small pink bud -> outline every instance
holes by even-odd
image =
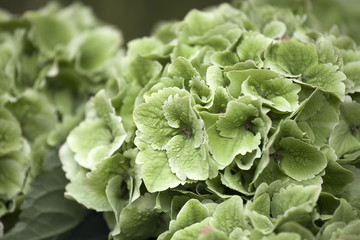
[[[289,37],[284,37],[280,40],[283,41],[290,41],[292,39]]]
[[[202,230],[200,236],[204,236],[209,232],[213,230],[213,227],[208,225],[209,226],[205,226]]]

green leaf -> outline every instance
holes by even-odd
[[[356,221],[354,221],[345,226],[341,228],[338,228],[337,231],[332,233],[331,239],[338,239],[340,240],[353,239],[355,240],[359,238],[360,231],[359,229],[360,225],[360,221],[358,220]]]
[[[242,199],[238,196],[234,196],[229,199],[224,201],[223,203],[219,204],[214,213],[212,218],[210,220],[210,225],[219,230],[223,232],[229,237],[230,233],[238,227],[244,229],[246,229],[248,226],[243,208],[243,203]]]
[[[255,160],[260,158],[262,153],[260,149],[261,148],[258,148],[250,153],[245,154],[244,156],[238,155],[235,160],[235,162],[238,168],[244,170],[249,170],[253,165],[255,161]]]
[[[25,200],[22,206],[22,210],[17,223],[2,239],[7,240],[27,239],[31,240],[40,239],[47,239],[55,237],[68,231],[73,228],[81,222],[85,215],[85,209],[81,208],[77,203],[64,198],[64,192],[67,181],[59,165],[40,174],[32,183],[28,193],[26,195]],[[53,158],[52,157],[49,161],[59,161]],[[52,155],[56,157],[56,153]]]
[[[117,175],[110,179],[107,184],[105,192],[106,192],[107,199],[113,211],[114,217],[115,215],[116,225],[112,233],[113,237],[114,236],[120,233],[120,225],[119,227],[120,216],[122,209],[128,204],[128,200],[127,197],[129,196],[123,196],[124,194],[123,190],[124,188],[124,183],[123,178],[119,175]]]
[[[183,57],[189,60],[195,57],[199,50],[199,47],[197,46],[191,46],[187,44],[181,43],[179,43],[179,44],[175,46],[173,50],[171,55],[171,59],[174,60],[180,57]]]
[[[121,174],[123,166],[121,165],[125,164],[120,161],[120,155],[117,154],[112,157],[104,159],[101,163],[98,164],[95,170],[86,174],[86,178],[81,181],[83,191],[79,192],[80,193],[69,192],[77,201],[83,204],[88,208],[95,209],[99,211],[104,211],[109,210],[110,206],[106,193],[106,189],[109,182],[112,178],[116,176]]]
[[[291,137],[282,138],[279,143],[280,149],[277,154],[281,157],[279,165],[284,172],[289,176],[294,179],[298,181],[306,180],[312,178],[317,174],[321,172],[327,165],[327,161],[323,153],[316,148],[298,139]]]
[[[323,40],[316,43],[316,46],[318,53],[319,64],[320,63],[322,64],[331,63],[335,65],[342,65],[340,54],[340,51],[335,50],[334,46],[333,46],[331,41],[328,39],[323,39]]]

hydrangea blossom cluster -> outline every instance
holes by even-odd
[[[22,16],[14,16],[2,10],[0,15],[0,151],[0,239],[3,234],[3,227],[6,233],[11,229],[4,239],[34,239],[34,237],[52,236],[62,233],[79,224],[84,216],[84,209],[76,208],[76,204],[63,198],[64,187],[66,183],[57,155],[57,150],[66,139],[69,132],[83,119],[85,104],[90,96],[95,94],[112,78],[111,69],[111,62],[119,54],[122,37],[119,31],[98,21],[90,9],[80,4],[76,4],[63,8],[56,4],[50,4],[38,11],[30,11]],[[43,203],[50,209],[63,205],[68,207],[57,211],[64,213],[64,223],[62,230],[55,226],[45,228],[46,220],[39,226],[34,218],[51,219],[52,215],[44,208]]]
[[[117,79],[112,88],[100,93],[92,100],[98,121],[106,125],[107,129],[93,127],[94,119],[88,118],[71,132],[59,154],[71,183],[67,186],[67,194],[87,207],[100,211],[105,211],[109,224],[114,229],[110,235],[115,239],[147,239],[153,237],[160,239],[336,239],[358,235],[360,191],[355,189],[359,181],[360,137],[358,130],[360,110],[358,81],[360,53],[355,43],[349,38],[339,35],[335,27],[327,35],[308,29],[305,15],[295,9],[270,6],[261,1],[248,1],[236,7],[224,4],[206,11],[191,10],[183,21],[165,24],[159,27],[151,37],[146,37],[129,42],[126,56],[115,65]],[[108,116],[96,109],[97,101],[107,95]],[[108,124],[110,118],[120,118],[124,129],[120,131],[117,125]]]
[[[359,168],[360,152],[360,50],[353,40],[340,34],[336,26],[324,35],[310,28],[313,16],[304,1],[291,5],[286,1],[280,1],[275,5],[269,5],[269,0],[250,0],[233,5],[225,4],[202,11],[192,9],[182,21],[163,24],[150,36],[131,41],[125,54],[117,58],[109,70],[113,77],[102,90],[98,91],[85,106],[83,121],[71,130],[59,151],[60,160],[68,180],[65,195],[86,207],[103,213],[110,229],[109,239],[154,239],[163,240],[192,239],[248,240],[315,239],[355,239],[359,236],[360,222],[360,172]],[[77,70],[98,66],[82,54],[72,58]],[[76,54],[82,49],[92,50],[97,45],[78,40],[71,42],[71,47],[77,47]],[[107,59],[107,52],[102,51],[96,60]],[[11,116],[3,112],[4,120],[11,122]],[[89,39],[97,39],[95,34]]]

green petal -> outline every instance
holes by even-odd
[[[141,139],[152,144],[153,149],[164,149],[170,139],[181,132],[181,129],[174,128],[170,127],[164,115],[163,108],[164,103],[168,98],[169,96],[178,94],[180,97],[187,96],[188,92],[181,90],[177,88],[166,88],[154,94],[150,97],[146,99],[146,103],[142,104],[135,108],[133,115],[135,124],[142,134],[141,135]]]
[[[360,143],[359,139],[355,134],[354,136],[351,132],[350,126],[344,120],[340,120],[339,124],[336,126],[331,135],[329,141],[330,144],[334,149],[339,158],[340,157],[347,153],[351,152],[355,150],[360,149]]]
[[[266,24],[263,30],[263,34],[267,37],[275,39],[276,38],[280,38],[285,34],[286,30],[286,26],[283,22],[275,20],[271,22],[267,24]]]
[[[180,39],[191,42],[191,40],[198,36],[202,36],[208,31],[225,22],[223,17],[220,14],[208,12],[202,12],[198,10],[191,10],[187,15],[184,20],[185,25],[181,32]]]
[[[207,129],[209,137],[209,148],[215,160],[221,165],[226,166],[230,164],[238,154],[244,155],[247,153],[252,151],[257,148],[261,141],[261,137],[259,133],[255,135],[246,129],[242,129],[234,130],[237,135],[230,138],[221,136],[220,132],[216,129],[216,125],[214,125]]]
[[[171,169],[176,175],[180,179],[184,181],[186,178],[194,180],[206,180],[209,175],[209,167],[208,158],[205,147],[206,146],[202,145],[198,148],[195,147],[195,138],[187,138],[180,135],[177,135],[170,140],[168,144],[166,149],[166,153],[169,159],[169,164]]]
[[[202,221],[198,223],[196,223],[190,226],[183,229],[177,231],[171,239],[172,240],[194,239],[198,239],[202,231],[205,227],[209,225],[209,219],[211,218],[207,218]]]
[[[179,77],[184,79],[185,87],[188,88],[189,86],[189,81],[194,78],[196,77],[200,77],[200,75],[198,72],[189,61],[182,57],[180,57],[175,60],[171,64],[168,69],[168,74],[167,76],[171,78],[175,77]]]
[[[278,76],[280,75],[276,73],[268,70],[248,69],[245,70],[237,71],[231,71],[227,73],[227,77],[228,77],[230,81],[230,85],[228,87],[229,91],[232,96],[236,98],[242,95],[242,84],[249,78],[255,79],[252,81],[256,81],[260,82],[276,78],[280,77]]]
[[[274,234],[264,237],[263,240],[286,240],[290,239],[295,240],[301,240],[301,236],[296,233],[291,233],[283,232],[275,235]]]
[[[247,125],[255,118],[259,116],[259,110],[253,105],[244,103],[240,101],[230,101],[227,106],[226,113],[220,117],[216,124],[217,129],[220,133],[220,135],[224,137],[233,138],[237,136],[238,132],[233,130],[240,129],[249,132],[250,129],[247,129]]]
[[[145,143],[141,142],[136,143],[140,151],[137,156],[136,161],[139,164],[143,164],[141,168],[141,175],[145,185],[148,191],[151,192],[163,191],[169,188],[173,188],[180,184],[181,180],[175,176],[171,170],[169,165],[169,161],[165,151],[158,150],[154,150],[151,146]]]
[[[284,189],[285,188],[280,189],[279,193],[275,193],[272,199],[271,206],[271,212],[274,218],[278,218],[279,216],[286,215],[286,212],[302,206],[306,205],[313,208],[315,205],[320,193],[321,189],[319,186],[311,186],[305,187],[298,185],[292,185]],[[310,212],[313,209],[309,208]]]
[[[296,233],[300,235],[301,237],[301,239],[315,240],[316,239],[314,235],[310,230],[303,226],[298,223],[294,222],[288,222],[278,227],[279,232],[287,232]]]
[[[351,93],[355,91],[355,92],[359,92],[360,90],[360,61],[355,61],[357,62],[352,62],[345,65],[343,71],[347,78],[346,82],[347,81],[351,81],[353,85],[352,87],[347,87],[346,91]]]
[[[329,103],[323,92],[317,92],[306,104],[299,114],[296,118],[296,122],[301,130],[307,133],[308,137],[313,141],[315,145],[320,146],[327,143],[328,139],[339,119],[337,109],[337,108]]]
[[[327,64],[322,64],[314,65],[310,68],[304,72],[304,78],[303,82],[312,86],[317,87],[324,91],[332,93],[336,96],[341,100],[344,100],[345,94],[345,86],[342,81],[346,79],[346,76],[342,72],[338,71],[338,66],[329,63]]]
[[[294,179],[298,181],[306,180],[312,178],[317,174],[321,172],[327,165],[327,161],[323,153],[316,148],[298,139],[292,137],[288,137],[280,140],[279,145],[281,147],[278,153],[281,157],[280,163],[279,164],[282,170],[289,176]]]
[[[231,166],[230,166],[226,168],[224,174],[221,174],[221,182],[227,187],[240,193],[247,195],[251,195],[252,193],[248,191],[249,190],[245,187],[246,183],[244,182],[242,182],[242,177],[243,179],[245,174],[241,173],[243,172],[237,171],[234,175],[231,170]]]
[[[27,17],[30,21],[34,39],[37,43],[43,53],[51,57],[55,56],[57,52],[66,46],[71,40],[74,36],[75,32],[71,25],[66,21],[61,20],[55,15],[41,15],[36,13],[32,13],[27,15]]]
[[[223,232],[229,237],[230,233],[238,227],[245,230],[248,226],[243,208],[243,203],[242,199],[238,196],[234,196],[229,199],[224,201],[223,203],[219,204],[214,213],[212,219],[210,219],[210,225],[219,230]]]
[[[215,65],[220,67],[231,66],[239,62],[239,58],[237,54],[228,50],[220,52],[215,52],[211,57],[211,62]]]
[[[11,199],[21,192],[24,183],[26,179],[26,173],[28,170],[28,163],[26,163],[26,158],[20,152],[14,152],[4,156],[0,156],[0,178],[2,179],[0,182],[0,195],[4,196],[6,200],[7,199]]]
[[[326,147],[321,150],[325,153],[325,154],[328,160],[328,163],[326,168],[325,169],[326,174],[322,177],[324,181],[322,185],[322,191],[330,193],[336,195],[341,192],[342,192],[345,186],[354,181],[354,175],[351,171],[346,169],[336,162],[337,158],[337,157],[334,152],[330,147]]]
[[[48,99],[43,95],[39,93],[32,90],[27,90],[14,102],[9,102],[4,106],[16,117],[20,124],[24,135],[28,140],[32,142],[38,137],[49,132],[54,129],[55,125],[58,121],[56,116],[54,107],[50,103]]]
[[[121,37],[119,32],[114,29],[106,27],[96,29],[87,35],[85,39],[80,46],[77,55],[76,64],[80,71],[87,73],[91,73],[102,70],[103,67],[111,61],[114,56],[115,58],[115,53],[121,43]]]
[[[210,214],[208,209],[196,199],[191,199],[182,207],[176,218],[176,220],[170,222],[169,231],[170,232],[166,235],[166,239],[170,239],[176,232],[192,225],[200,222],[209,217]]]
[[[250,60],[248,59],[253,60],[256,62],[260,61],[260,56],[261,51],[263,51],[269,46],[272,41],[270,38],[266,38],[266,37],[258,33],[254,32],[249,32],[247,33],[242,35],[242,40],[236,49],[237,55],[239,56],[240,60],[241,61]]]
[[[276,72],[278,72],[286,75],[295,76],[303,74],[312,66],[318,64],[318,59],[317,52],[315,48],[312,44],[304,44],[294,40],[286,41],[271,45],[265,52],[265,58],[264,67],[267,67]]]
[[[129,83],[135,83],[143,87],[147,85],[151,80],[159,77],[162,70],[162,68],[161,64],[156,61],[153,61],[140,56],[136,56],[130,63],[128,67],[126,73],[125,71],[124,76],[128,82]],[[136,95],[139,93],[140,92],[136,92]],[[134,96],[134,100],[135,98],[136,96]]]
[[[121,233],[125,238],[123,239],[147,239],[156,236],[157,230],[158,221],[159,213],[156,212],[154,208],[155,206],[155,195],[151,195],[147,193],[143,196],[142,196],[124,208],[121,213],[120,218],[120,227]]]
[[[163,46],[162,42],[154,38],[145,37],[143,38],[133,40],[128,43],[128,55],[130,59],[134,59],[137,55],[145,57],[158,56],[156,55],[162,56],[163,54]]]
[[[22,144],[21,135],[21,130],[20,125],[12,114],[8,111],[6,109],[0,108],[0,156],[20,149]]]
[[[95,169],[97,162],[90,161],[91,154],[96,154],[98,161],[104,158],[109,154],[112,154],[111,149],[111,145],[113,137],[110,130],[104,120],[98,119],[93,120],[87,120],[83,122],[70,133],[67,139],[70,148],[75,154],[75,158],[78,163],[82,166],[89,169]]]
[[[277,75],[270,71],[266,70],[245,70],[243,75],[248,75],[247,79],[243,83],[242,90],[245,95],[249,95],[262,98],[264,102],[269,104],[271,106],[280,111],[294,111],[298,105],[298,93],[301,89],[300,85],[294,84],[291,80],[284,78],[274,76]]]
[[[209,226],[205,226],[202,231],[199,237],[198,236],[198,240],[228,240],[229,238],[222,232]]]
[[[179,128],[182,132],[185,137],[190,138],[194,138],[195,144],[195,148],[198,148],[203,142],[203,133],[202,129],[204,125],[203,121],[200,119],[198,119],[191,105],[191,99],[188,95],[187,97],[169,96],[168,100],[164,103],[163,107],[164,115],[167,121],[169,126],[173,128]]]
[[[221,68],[216,66],[211,66],[207,69],[206,76],[206,84],[214,91],[219,87],[225,87],[225,80],[223,74],[223,72]]]

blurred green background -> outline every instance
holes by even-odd
[[[123,32],[126,41],[139,37],[149,35],[155,23],[161,20],[178,20],[183,18],[190,9],[195,8],[200,9],[223,2],[230,2],[233,0],[100,0],[81,0],[81,2],[91,7],[99,19],[118,26]],[[350,36],[360,43],[360,0],[310,0],[313,5],[313,10],[316,17],[320,19],[320,23],[317,27],[322,31],[328,30],[333,24],[337,24],[344,33]],[[45,5],[50,0],[0,0],[0,7],[14,13],[20,14],[27,10],[32,10],[37,9]],[[61,4],[67,5],[75,1],[73,0],[58,0]],[[288,0],[289,2],[298,0]],[[274,3],[279,2],[274,0]]]
[[[215,5],[224,2],[231,2],[231,0],[83,0],[79,1],[69,0],[56,0],[60,3],[65,6],[73,2],[81,2],[92,8],[98,18],[104,21],[118,26],[122,31],[126,41],[136,38],[145,36],[150,34],[155,24],[161,20],[181,20],[189,10],[195,8],[202,9],[208,6]],[[27,10],[33,10],[38,9],[50,1],[44,0],[0,0],[0,8],[5,9],[13,13],[19,14]]]

